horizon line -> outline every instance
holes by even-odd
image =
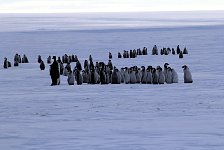
[[[153,11],[155,10],[149,11],[151,10],[147,11],[88,11],[66,12],[0,12],[0,14],[73,14],[84,13],[82,14],[87,13],[150,13],[150,12],[152,13],[157,12],[155,13],[164,12],[222,12],[220,11],[224,12],[224,8],[223,10],[159,10]]]

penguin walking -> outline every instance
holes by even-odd
[[[182,66],[184,74],[184,83],[193,83],[193,81],[191,73],[188,67],[189,66],[183,65],[185,66]]]

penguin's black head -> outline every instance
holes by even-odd
[[[185,65],[183,66],[181,67],[185,69],[188,67]]]

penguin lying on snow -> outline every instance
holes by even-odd
[[[191,73],[189,69],[185,64],[184,66],[182,66],[184,74],[184,83],[193,83],[193,81]]]

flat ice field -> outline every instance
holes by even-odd
[[[224,150],[224,144],[224,50],[224,18],[223,12],[202,12],[180,13],[175,14],[163,13],[139,14],[97,14],[55,15],[0,15],[0,60],[1,64],[0,71],[0,150],[7,150],[118,150]],[[84,60],[91,54],[94,62],[99,61],[107,62],[109,50],[113,55],[112,63],[117,67],[151,65],[155,67],[168,62],[177,72],[179,76],[179,83],[175,84],[153,85],[134,84],[106,85],[77,85],[71,86],[67,85],[67,77],[61,76],[61,85],[52,87],[49,72],[49,67],[46,63],[46,58],[50,55],[62,56],[66,53],[77,55],[83,65]],[[185,45],[190,53],[180,60],[177,55],[160,56],[139,56],[135,59],[117,59],[117,53],[132,49],[147,47],[149,54],[154,44],[159,48],[166,47],[175,47],[179,44],[182,49]],[[13,57],[17,52],[21,55],[26,54],[30,63],[7,69],[3,69],[3,58],[7,57],[9,61],[13,62]],[[183,72],[181,66],[187,64],[192,72],[194,84],[183,84]],[[42,56],[47,67],[44,71],[40,71],[37,61],[38,54]]]

